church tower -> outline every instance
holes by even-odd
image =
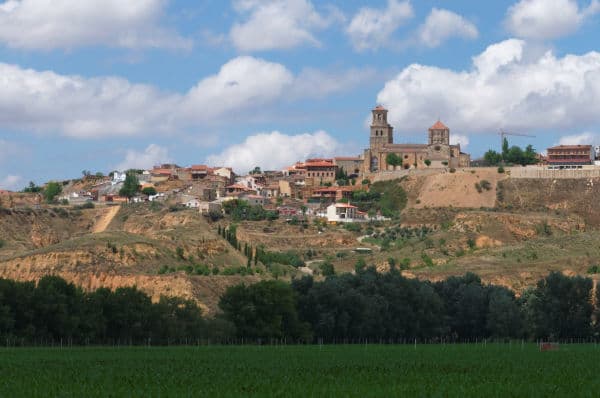
[[[438,120],[434,125],[429,128],[429,145],[449,145],[449,128],[440,121]]]
[[[393,127],[388,123],[387,118],[388,110],[379,104],[375,109],[372,110],[372,122],[370,128],[370,149],[382,148],[386,144],[393,144]]]

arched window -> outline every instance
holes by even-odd
[[[373,171],[377,171],[378,169],[378,160],[376,156],[372,156],[371,159],[371,170]]]

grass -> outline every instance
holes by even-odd
[[[241,396],[270,397],[330,397],[335,396],[358,397],[408,396],[473,397],[490,396],[494,397],[521,396],[533,397],[596,396],[600,388],[600,380],[597,376],[599,351],[595,345],[562,345],[558,351],[540,352],[534,344],[480,344],[466,345],[388,345],[318,346],[220,346],[139,348],[12,348],[0,350],[0,396],[69,397],[125,396],[129,397],[190,396],[228,397]]]

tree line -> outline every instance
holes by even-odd
[[[308,276],[288,282],[268,280],[249,285],[243,284],[229,287],[219,300],[221,314],[205,319],[196,303],[186,299],[162,297],[155,303],[145,294],[134,287],[119,288],[113,291],[103,288],[88,293],[56,276],[43,277],[38,283],[0,279],[0,342],[8,344],[165,344],[191,344],[208,339],[215,342],[240,341],[255,342],[285,339],[289,342],[430,341],[474,341],[484,339],[596,339],[600,333],[599,310],[594,304],[600,300],[600,290],[594,291],[591,279],[578,276],[572,277],[553,272],[519,297],[505,287],[483,283],[477,275],[471,273],[437,282],[431,282],[405,278],[396,269],[380,274],[372,267],[365,267],[352,274],[331,275],[320,282]]]
[[[240,285],[229,288],[221,299],[220,304],[225,319],[233,324],[238,338],[253,339],[286,338],[290,340],[335,342],[348,341],[472,341],[484,339],[540,339],[597,338],[600,326],[595,320],[599,310],[593,307],[592,282],[589,278],[565,276],[559,273],[552,273],[538,282],[536,286],[517,298],[512,290],[501,286],[483,283],[477,275],[470,273],[460,277],[451,277],[441,282],[431,282],[405,278],[396,269],[382,275],[369,266],[352,274],[333,275],[319,282],[308,276],[294,280],[289,284],[279,281],[264,281],[250,286]]]

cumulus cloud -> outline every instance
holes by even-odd
[[[570,135],[561,137],[557,145],[593,145],[598,143],[598,135],[590,132],[585,132],[575,135]]]
[[[187,49],[191,48],[191,41],[164,27],[160,26],[159,22],[163,17],[166,0],[140,0],[134,1],[112,0],[87,0],[83,1],[63,0],[6,0],[0,4],[0,42],[10,47],[16,48],[49,50],[58,48],[69,49],[83,46],[104,45],[113,47],[136,48],[164,48]]]
[[[19,189],[20,185],[22,182],[22,177],[17,175],[8,175],[0,179],[0,189],[9,190],[15,190]]]
[[[443,9],[433,8],[427,18],[425,22],[419,29],[419,41],[429,47],[436,47],[452,37],[458,37],[468,39],[476,39],[478,36],[478,31],[475,25],[456,13]]]
[[[207,164],[229,166],[239,172],[245,172],[257,166],[264,170],[276,170],[310,157],[329,157],[339,153],[342,145],[324,131],[294,135],[287,135],[277,131],[260,133],[247,137],[243,143],[228,147],[219,154],[210,155],[207,159]]]
[[[518,37],[539,40],[552,39],[565,36],[577,30],[584,22],[588,18],[599,12],[600,12],[600,2],[597,0],[592,0],[587,8],[580,9],[576,0],[522,0],[509,8],[506,16],[505,23],[507,30]]]
[[[387,8],[383,9],[378,9],[366,7],[361,8],[354,16],[347,27],[346,32],[350,39],[356,51],[375,50],[388,44],[391,36],[397,29],[414,16],[414,11],[409,1],[388,0]]]
[[[554,128],[574,128],[600,122],[597,106],[600,100],[600,53],[592,52],[582,55],[567,55],[559,59],[551,52],[532,58],[528,56],[525,41],[511,39],[488,47],[484,52],[473,58],[473,67],[467,71],[456,71],[437,67],[414,64],[407,67],[393,79],[387,82],[377,97],[377,101],[390,109],[390,119],[400,131],[414,131],[430,125],[436,116],[440,116],[455,131],[497,131],[502,128],[524,131],[531,129]]]
[[[131,169],[148,169],[157,164],[166,163],[171,161],[169,157],[167,149],[155,144],[150,144],[144,151],[128,150],[124,159],[120,164],[116,166],[116,169],[120,171]]]
[[[242,22],[234,24],[230,32],[230,37],[234,45],[238,50],[246,52],[270,50],[275,49],[288,49],[307,44],[314,46],[320,46],[320,41],[315,37],[314,32],[327,27],[331,22],[331,18],[320,14],[315,9],[312,3],[308,0],[236,0],[233,8],[246,19]]]
[[[339,78],[333,78],[331,74],[309,69],[295,76],[283,65],[248,56],[242,56],[233,59],[223,65],[217,73],[204,78],[184,94],[163,92],[150,85],[134,84],[124,79],[115,77],[86,78],[79,76],[57,74],[51,71],[38,71],[0,63],[0,127],[41,132],[55,132],[76,138],[133,135],[151,132],[170,132],[200,125],[216,125],[240,121],[264,111],[265,105],[302,98],[311,98],[343,91],[361,82],[370,75],[368,71],[362,74],[360,70],[338,71]]]
[[[465,135],[455,134],[451,134],[450,137],[450,144],[453,145],[460,144],[461,148],[461,151],[463,151],[468,147],[469,143],[469,137]]]

